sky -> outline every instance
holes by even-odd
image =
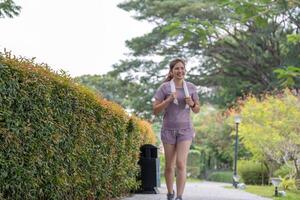
[[[57,70],[62,69],[73,77],[88,74],[104,74],[113,69],[112,65],[116,63],[121,59],[125,59],[126,55],[129,51],[125,45],[125,41],[144,34],[151,31],[153,26],[147,22],[141,22],[134,19],[132,13],[129,13],[117,7],[117,4],[125,0],[86,0],[82,1],[76,0],[15,0],[16,4],[22,7],[20,15],[11,19],[9,18],[0,18],[0,51],[11,51],[13,55],[29,58],[35,57],[36,63],[47,63],[52,69]]]

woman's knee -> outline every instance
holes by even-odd
[[[176,163],[176,167],[178,171],[179,170],[182,171],[186,169],[186,162],[182,160],[178,160]]]
[[[166,164],[165,169],[166,172],[172,172],[173,171],[175,167],[174,164]]]

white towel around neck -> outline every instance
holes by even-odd
[[[185,81],[183,79],[183,86],[185,97],[189,97],[190,96],[189,93],[187,86]],[[170,82],[171,89],[171,93],[177,92],[176,91],[176,89],[175,84],[173,78]],[[177,98],[175,98],[173,102],[175,103],[173,104],[179,105]],[[189,105],[187,103],[185,107],[187,109],[189,109]]]

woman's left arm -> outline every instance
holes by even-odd
[[[194,103],[193,107],[192,105],[191,108],[194,113],[199,113],[200,111],[200,105],[199,101],[195,100],[197,101],[193,101]]]
[[[194,99],[193,101],[192,97],[186,97],[185,100],[186,102],[194,113],[199,113],[200,109],[200,104],[198,99]]]

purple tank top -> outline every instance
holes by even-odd
[[[192,129],[193,127],[190,114],[190,108],[186,109],[185,106],[186,105],[184,97],[185,97],[183,88],[176,88],[178,102],[179,104],[177,105],[173,102],[171,102],[164,112],[163,119],[162,129],[167,130],[173,130]],[[158,88],[154,96],[155,100],[161,101],[165,100],[171,93],[171,91],[170,82],[165,82]],[[186,82],[189,93],[191,97],[194,102],[198,102],[199,100],[197,93],[197,90],[195,85],[189,82]]]

